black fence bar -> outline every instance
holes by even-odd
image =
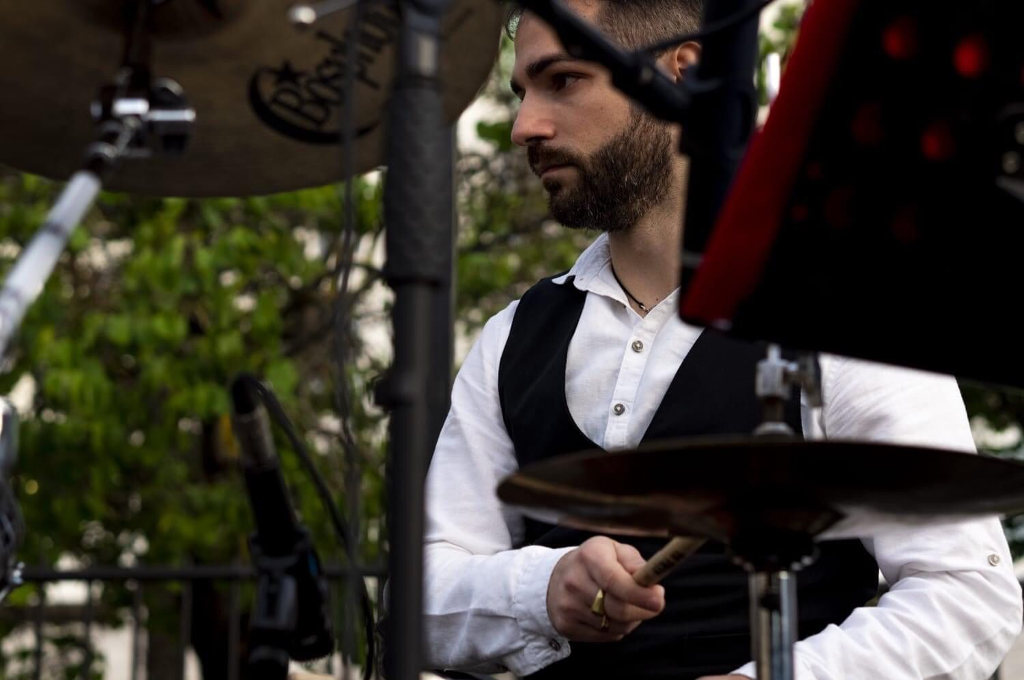
[[[23,580],[27,583],[43,583],[61,581],[97,581],[101,582],[120,581],[152,582],[156,581],[235,580],[256,580],[256,571],[249,565],[196,565],[190,566],[90,567],[74,570],[66,570],[38,567],[26,567],[23,574]],[[384,565],[358,566],[354,568],[343,565],[328,565],[323,570],[327,578],[336,580],[354,574],[363,577],[374,577],[383,578],[388,573]]]
[[[228,657],[231,661],[228,670],[228,680],[239,680],[239,650],[241,639],[241,626],[240,622],[241,604],[241,598],[239,580],[231,581],[229,600],[229,628]]]
[[[86,581],[86,599],[84,615],[84,658],[80,677],[84,680],[89,680],[94,656],[92,640],[92,626],[94,615],[94,608],[93,585],[92,581]]]
[[[142,599],[142,586],[141,582],[136,582],[133,595],[132,614],[133,622],[132,626],[130,668],[131,666],[131,680],[138,680],[138,674],[140,659],[140,641],[141,621]]]
[[[42,668],[43,646],[44,642],[43,633],[43,626],[46,601],[45,589],[41,583],[37,588],[37,595],[38,599],[35,611],[36,614],[34,624],[35,645],[34,656],[34,672],[33,676],[35,680],[41,680],[42,674]]]
[[[181,600],[180,625],[180,634],[182,658],[182,669],[187,668],[187,655],[191,640],[192,604],[193,591],[191,581],[184,581]]]

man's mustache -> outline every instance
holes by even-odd
[[[543,170],[552,166],[565,165],[574,165],[579,167],[583,166],[582,159],[575,154],[561,149],[541,146],[529,146],[527,150],[528,160],[531,170],[539,177]]]

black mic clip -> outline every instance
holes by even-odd
[[[250,552],[258,577],[256,600],[250,623],[249,658],[249,670],[257,680],[282,680],[286,677],[289,658],[306,661],[328,656],[333,650],[330,620],[325,604],[328,600],[328,591],[319,559],[307,531],[301,529],[291,550],[285,554],[271,555],[262,550],[256,533],[250,537]]]

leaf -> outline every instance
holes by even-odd
[[[511,139],[511,134],[513,122],[511,119],[506,121],[490,122],[481,121],[477,124],[476,131],[481,140],[489,142],[495,146],[499,152],[509,152],[514,148]]]
[[[277,359],[269,363],[265,372],[266,379],[280,399],[284,399],[286,395],[293,395],[300,378],[299,373],[293,361],[285,359]]]
[[[125,347],[129,345],[132,339],[132,324],[130,319],[125,315],[112,315],[107,317],[105,324],[105,333],[107,338],[114,344],[120,347]]]

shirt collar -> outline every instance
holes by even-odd
[[[621,288],[615,280],[611,270],[611,259],[607,233],[602,233],[580,255],[569,271],[553,280],[556,284],[564,284],[571,279],[576,288],[582,291],[603,295],[617,300],[626,298]]]
[[[564,285],[571,279],[574,286],[579,290],[609,298],[629,307],[629,302],[623,290],[612,271],[610,249],[607,233],[602,233],[580,255],[570,270],[552,280],[555,284]],[[678,323],[683,324],[681,320],[675,317],[674,311],[678,304],[679,289],[677,288],[656,306],[652,311],[653,316],[648,315],[652,321],[660,319],[662,323],[670,317],[674,318]],[[699,327],[692,327],[695,331],[699,333]],[[673,312],[667,312],[670,307]]]

